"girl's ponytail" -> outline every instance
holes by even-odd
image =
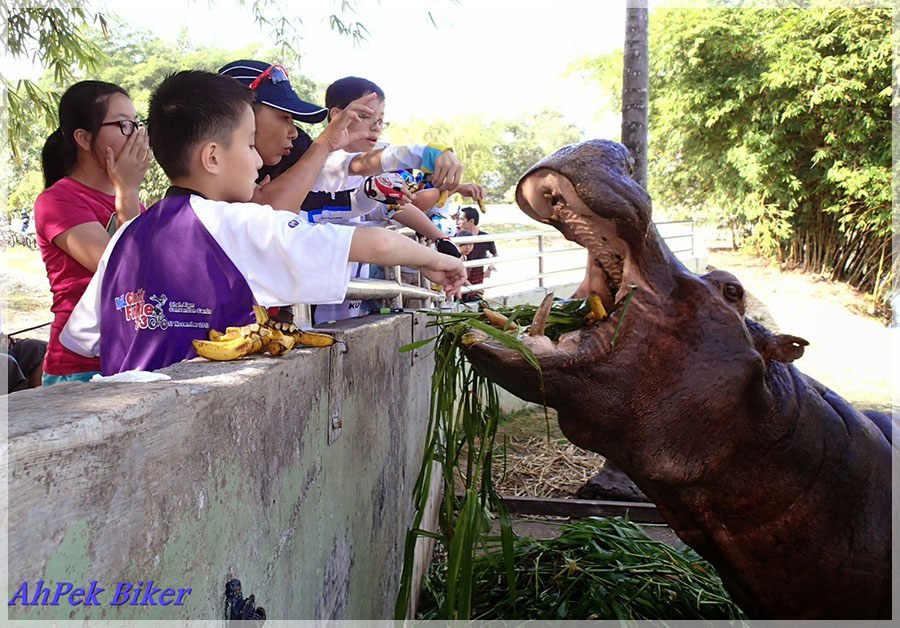
[[[41,161],[44,178],[45,189],[51,186],[71,171],[77,158],[77,148],[73,138],[69,137],[67,141],[59,127],[46,140],[41,153]]]

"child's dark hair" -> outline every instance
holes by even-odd
[[[191,152],[196,145],[206,140],[215,140],[228,147],[245,111],[246,106],[252,106],[255,100],[253,92],[231,77],[203,71],[187,70],[168,75],[149,98],[148,129],[150,144],[155,158],[170,179],[189,175]]]
[[[478,225],[480,217],[477,209],[473,207],[464,207],[460,209],[461,213],[465,215],[466,219],[474,221],[474,225]]]
[[[41,159],[45,188],[49,187],[72,171],[77,159],[78,147],[73,136],[76,130],[83,129],[92,135],[91,144],[92,149],[101,124],[108,111],[109,98],[114,94],[119,93],[129,96],[125,90],[114,84],[100,81],[86,80],[77,83],[68,88],[61,98],[58,109],[59,117],[59,126],[47,139],[42,150]]]
[[[382,100],[386,97],[380,87],[373,82],[366,79],[353,76],[349,76],[338,80],[329,85],[326,91],[325,98],[325,107],[330,110],[333,107],[344,108],[353,101],[368,93],[374,92],[378,99]]]

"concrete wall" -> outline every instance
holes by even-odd
[[[262,356],[224,364],[197,359],[164,369],[173,381],[141,384],[63,384],[9,396],[9,560],[8,601],[25,580],[31,597],[35,581],[68,582],[82,588],[95,579],[104,589],[100,606],[71,606],[61,597],[59,606],[9,607],[9,618],[214,619],[222,616],[224,585],[229,578],[240,578],[245,595],[253,593],[272,619],[325,618],[357,619],[391,618],[401,568],[405,529],[412,519],[411,490],[421,463],[433,362],[429,347],[401,355],[396,348],[425,334],[424,315],[401,314],[369,317],[334,325],[337,335],[345,344],[323,349],[304,348],[277,359]],[[108,605],[118,581],[152,581],[154,587],[192,588],[183,606]]]

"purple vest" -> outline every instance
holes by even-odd
[[[196,356],[191,339],[206,339],[210,328],[222,331],[228,326],[240,326],[254,321],[252,306],[255,301],[246,279],[197,217],[190,205],[190,196],[172,196],[162,200],[133,221],[117,242],[109,258],[101,285],[100,354],[102,375],[109,375],[132,369],[153,370]]]

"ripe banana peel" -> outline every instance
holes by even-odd
[[[296,341],[294,337],[290,335],[284,335],[281,331],[273,329],[271,334],[265,337],[264,341],[265,349],[272,356],[277,357],[285,354],[295,346]]]
[[[299,344],[306,346],[321,347],[333,345],[335,341],[331,335],[300,330],[292,323],[280,322],[269,319],[267,309],[255,304],[253,310],[256,322],[239,327],[235,326],[226,327],[225,332],[212,329],[208,332],[209,340],[193,340],[192,343],[199,356],[214,360],[233,360],[248,355],[265,352],[277,357],[283,355]]]

